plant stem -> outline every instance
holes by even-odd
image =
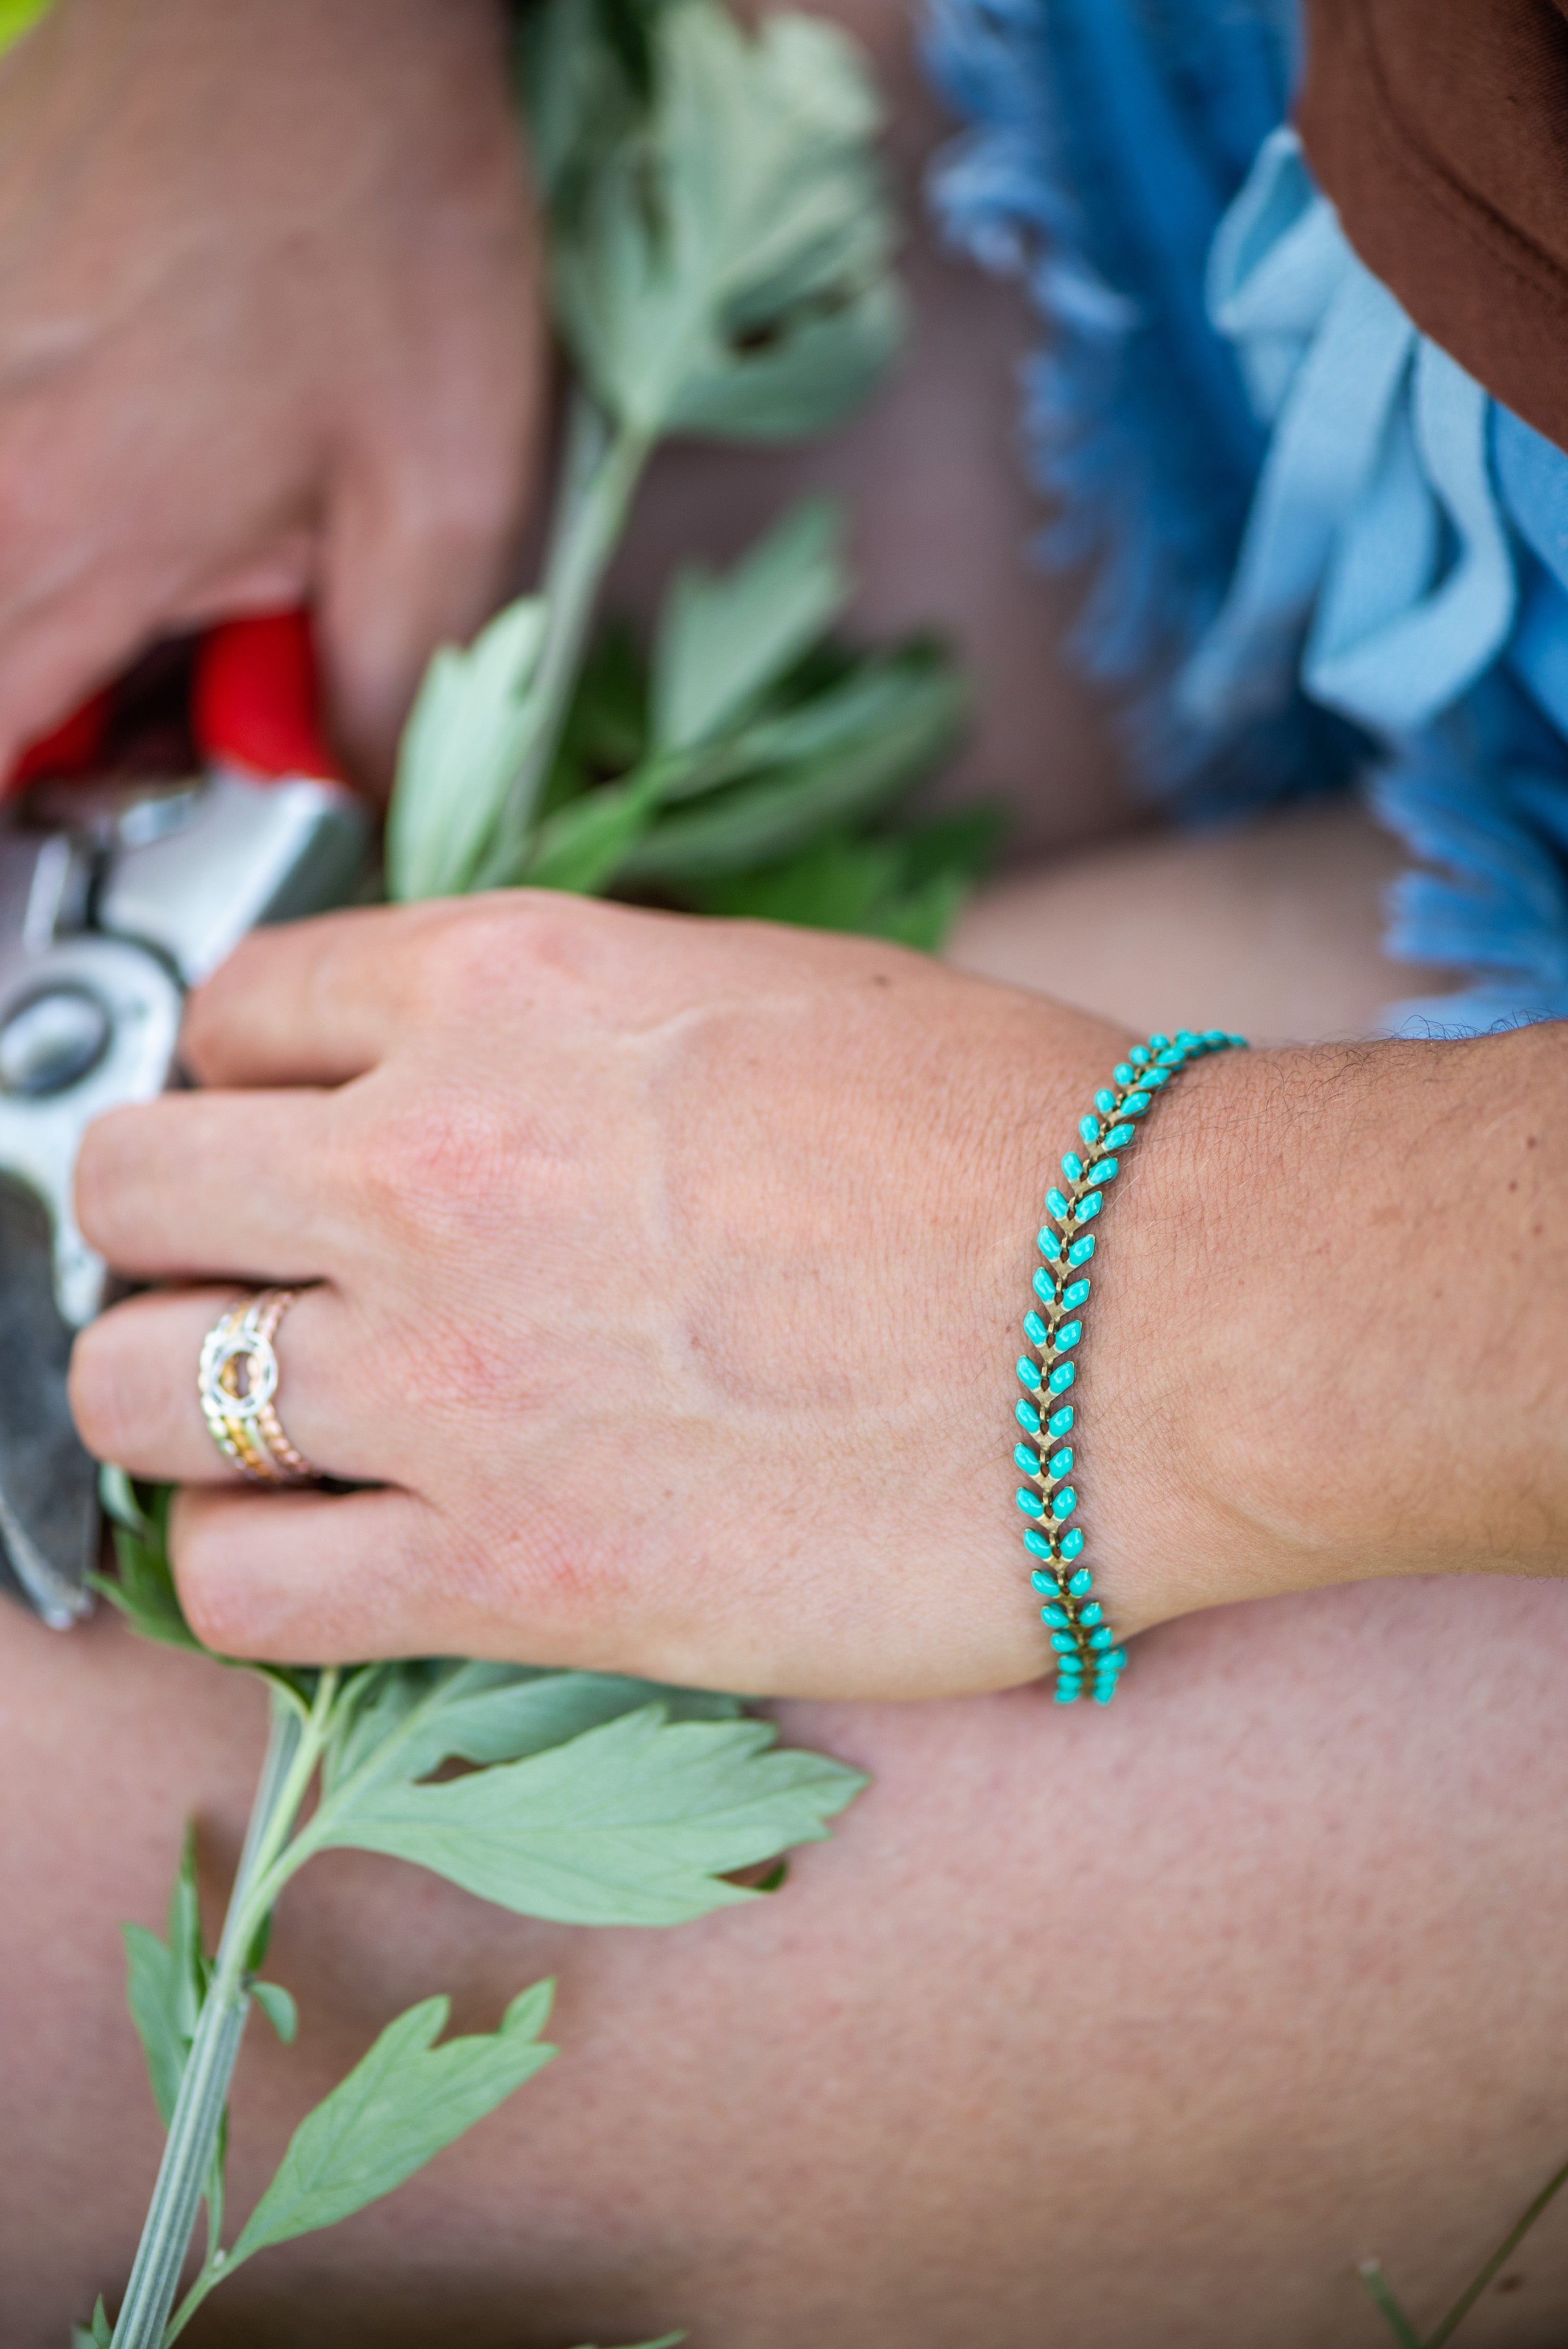
[[[318,1762],[339,1675],[324,1671],[308,1717],[303,1720],[294,1702],[274,1692],[268,1746],[225,1919],[212,1978],[200,2013],[146,2221],[113,2336],[114,2349],[160,2349],[203,2191],[211,2177],[228,2092],[250,2004],[246,1962],[265,1909],[266,1879],[288,1836]],[[209,2253],[209,2270],[222,2258],[214,2243]]]
[[[1357,2272],[1368,2295],[1383,2315],[1402,2349],[1423,2349],[1419,2336],[1400,2305],[1385,2276],[1379,2260],[1370,2258],[1359,2262]]]
[[[1564,2164],[1534,2199],[1430,2335],[1423,2349],[1441,2349],[1528,2232],[1568,2179],[1568,2163]]]
[[[541,592],[547,605],[546,633],[530,689],[541,706],[538,725],[502,808],[472,888],[496,886],[511,879],[556,750],[574,688],[603,574],[613,555],[653,442],[641,429],[624,424],[611,427],[580,390],[574,398],[558,506]]]

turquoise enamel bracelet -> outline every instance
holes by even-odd
[[[1075,1405],[1065,1399],[1077,1380],[1075,1358],[1092,1284],[1087,1269],[1098,1242],[1089,1226],[1101,1213],[1108,1189],[1160,1092],[1193,1060],[1245,1044],[1246,1040],[1217,1030],[1152,1035],[1146,1045],[1134,1046],[1078,1124],[1085,1155],[1070,1150],[1061,1160],[1062,1185],[1047,1193],[1047,1219],[1037,1238],[1043,1263],[1032,1278],[1037,1302],[1022,1325],[1031,1350],[1017,1361],[1017,1377],[1026,1392],[1015,1407],[1026,1438],[1016,1445],[1013,1461],[1028,1480],[1016,1489],[1016,1503],[1027,1520],[1023,1542],[1036,1563],[1032,1578],[1056,1660],[1057,1702],[1075,1702],[1088,1683],[1098,1702],[1109,1703],[1128,1660],[1093,1592],[1093,1575],[1083,1558],[1087,1537],[1073,1520],[1079,1504],[1073,1475]]]

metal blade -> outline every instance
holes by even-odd
[[[86,1578],[96,1563],[99,1529],[97,1464],[77,1436],[66,1395],[72,1332],[56,1303],[51,1221],[42,1199],[22,1183],[0,1172],[0,1582],[10,1582],[47,1624],[63,1629],[90,1611],[93,1598]]]

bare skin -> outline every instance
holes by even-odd
[[[62,1],[0,67],[0,775],[22,740],[49,725],[158,635],[229,613],[314,600],[332,714],[342,746],[367,781],[384,782],[401,719],[434,640],[471,631],[505,585],[524,514],[546,352],[537,300],[537,248],[503,62],[505,17],[494,0],[235,0],[216,13],[197,0]]]
[[[284,1910],[274,1961],[307,2015],[296,2054],[253,2039],[244,2061],[237,2194],[242,2203],[294,2117],[414,1995],[449,1987],[463,2022],[490,2022],[519,1982],[560,1969],[562,2063],[390,2204],[258,2264],[202,2318],[213,2343],[514,2344],[630,2340],[677,2323],[713,2349],[944,2349],[969,2338],[995,2349],[1341,2344],[1382,2337],[1348,2271],[1376,2247],[1422,2310],[1436,2309],[1562,2153],[1568,2117],[1542,2058],[1563,2039],[1561,1872],[1542,1868],[1563,1816],[1556,1657],[1568,1634],[1562,1587],[1453,1579],[1324,1592],[1188,1618],[1141,1641],[1136,1688],[1110,1717],[1062,1717],[1036,1691],[910,1706],[785,1705],[785,1731],[865,1764],[877,1782],[830,1845],[804,1855],[780,1900],[673,1935],[562,1933],[521,1925],[388,1864],[332,1860]],[[0,2251],[8,2338],[41,2349],[125,2271],[157,2152],[157,2134],[120,2002],[115,1918],[160,1916],[185,1809],[200,1810],[209,1893],[219,1899],[260,1747],[260,1707],[214,1670],[134,1646],[108,1623],[65,1641],[0,1618],[0,1692],[14,1762],[1,1789],[9,1894],[0,1930],[11,2032],[0,2118]],[[1367,932],[1345,917],[1331,859],[1317,894],[1268,850],[1209,910],[1213,947],[1265,1035],[1357,1028],[1390,992]],[[1039,690],[1039,631],[1013,638],[992,737],[1059,839],[1117,816],[1082,700]],[[1561,2226],[1515,2264],[1526,2282],[1480,2312],[1470,2338],[1545,2349],[1568,2322]],[[1343,940],[1357,977],[1324,1007],[1293,968],[1261,963],[1250,890],[1263,878],[1304,941]],[[940,523],[954,608],[1017,614],[1015,528],[977,532],[961,556]],[[972,968],[1037,984],[1039,936],[1017,895],[976,914],[960,947]],[[975,414],[954,391],[956,440],[915,435],[931,481],[975,482]],[[1151,949],[1147,985],[1086,1007],[1130,1019],[1169,1017],[1175,962]],[[1100,868],[1157,939],[1170,868]],[[912,566],[867,545],[871,610],[904,617]],[[907,460],[869,472],[849,445],[849,478],[886,517],[906,508]],[[1008,332],[975,340],[990,418],[1003,415]],[[748,475],[760,505],[795,471],[762,464]]]

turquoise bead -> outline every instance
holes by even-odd
[[[1108,1088],[1100,1088],[1094,1095],[1095,1107],[1104,1117],[1114,1113],[1117,1102],[1117,1095]],[[1125,1081],[1130,1080],[1131,1071],[1128,1071]]]
[[[1050,1457],[1047,1473],[1053,1480],[1059,1480],[1070,1473],[1074,1464],[1074,1454],[1070,1447],[1065,1446]]]
[[[1081,1685],[1084,1675],[1082,1662],[1076,1651],[1072,1654],[1057,1657],[1056,1661],[1058,1683],[1064,1682],[1076,1687]]]
[[[1119,1123],[1110,1129],[1106,1137],[1106,1148],[1118,1151],[1135,1139],[1136,1128],[1130,1123]]]
[[[1144,1071],[1141,1081],[1142,1086],[1150,1092],[1156,1091],[1170,1081],[1171,1072],[1168,1069],[1156,1065]]]
[[[1070,1284],[1062,1294],[1061,1303],[1067,1310],[1075,1310],[1087,1302],[1090,1293],[1091,1284],[1088,1278],[1083,1278]]]
[[[1069,1182],[1076,1184],[1082,1176],[1084,1170],[1083,1161],[1077,1154],[1069,1151],[1061,1159],[1061,1172]]]
[[[1092,1587],[1092,1576],[1087,1568],[1078,1569],[1069,1578],[1067,1588],[1074,1598],[1080,1598],[1088,1594]]]
[[[1175,1046],[1187,1050],[1190,1050],[1201,1042],[1200,1038],[1192,1031],[1181,1028],[1176,1031],[1173,1040]]]
[[[1232,1035],[1228,1040],[1231,1048],[1244,1050],[1249,1049],[1248,1040],[1244,1037],[1240,1035]]]
[[[1032,1286],[1037,1296],[1047,1305],[1055,1304],[1057,1297],[1056,1281],[1054,1275],[1044,1267],[1036,1269],[1032,1280]]]
[[[1140,1069],[1147,1065],[1150,1058],[1150,1050],[1142,1045],[1136,1045],[1129,1049],[1129,1060],[1137,1067]]]
[[[1087,1146],[1092,1148],[1099,1143],[1102,1129],[1099,1120],[1094,1115],[1086,1113],[1079,1121],[1078,1129],[1080,1137]]]
[[[1028,1356],[1019,1357],[1016,1366],[1016,1374],[1020,1381],[1032,1392],[1039,1390],[1042,1382],[1040,1368]]]
[[[1118,1063],[1112,1073],[1117,1083],[1124,1087],[1131,1083],[1134,1076],[1134,1071],[1131,1065],[1127,1062]]]
[[[1171,1044],[1171,1038],[1161,1033],[1155,1033],[1149,1038],[1149,1049],[1150,1052],[1157,1053],[1168,1050]]]
[[[1064,1520],[1072,1514],[1077,1506],[1077,1493],[1070,1485],[1063,1487],[1053,1495],[1050,1506],[1053,1516],[1059,1521]]]
[[[1149,1091],[1140,1090],[1129,1094],[1122,1104],[1125,1114],[1130,1117],[1139,1117],[1144,1114],[1150,1107],[1152,1096]]]
[[[1119,1171],[1119,1161],[1115,1155],[1099,1160],[1088,1172],[1088,1179],[1093,1183],[1099,1184],[1109,1182],[1115,1178]]]
[[[1175,1070],[1184,1065],[1188,1055],[1186,1047],[1173,1046],[1161,1052],[1158,1058],[1158,1065]]]
[[[1034,1556],[1046,1559],[1051,1559],[1054,1556],[1051,1540],[1040,1530],[1031,1526],[1024,1528],[1023,1538],[1026,1548]]]
[[[1026,1444],[1020,1443],[1015,1446],[1014,1459],[1016,1464],[1025,1475],[1037,1475],[1040,1468],[1040,1458],[1038,1453]]]
[[[1054,1343],[1057,1352],[1068,1352],[1077,1346],[1082,1336],[1082,1321],[1074,1319],[1060,1325],[1056,1333]]]
[[[1021,1397],[1015,1405],[1016,1416],[1021,1425],[1031,1433],[1037,1433],[1041,1426],[1040,1415],[1035,1404]]]
[[[1067,1611],[1058,1601],[1053,1600],[1041,1609],[1042,1619],[1048,1625],[1057,1628],[1067,1628],[1071,1619]]]
[[[1069,1633],[1063,1631],[1057,1631],[1052,1634],[1051,1642],[1052,1649],[1059,1654],[1076,1654],[1076,1643]]]
[[[1074,1528],[1062,1537],[1059,1547],[1059,1553],[1063,1559],[1069,1562],[1080,1555],[1086,1545],[1086,1536],[1081,1528]]]
[[[1049,1335],[1046,1323],[1037,1313],[1031,1311],[1026,1316],[1022,1326],[1026,1336],[1036,1346],[1044,1346],[1048,1342]]]
[[[1048,1390],[1053,1394],[1060,1394],[1072,1385],[1076,1377],[1076,1366],[1070,1360],[1057,1364],[1051,1371],[1047,1382]]]
[[[1053,1264],[1060,1259],[1062,1243],[1058,1235],[1047,1227],[1042,1227],[1037,1237],[1037,1245],[1041,1254]]]
[[[1089,1192],[1078,1205],[1078,1218],[1080,1223],[1088,1222],[1099,1215],[1103,1202],[1103,1194],[1098,1190]]]
[[[1097,1244],[1096,1235],[1086,1235],[1075,1241],[1068,1252],[1068,1264],[1076,1268],[1088,1262],[1094,1254]]]
[[[1086,1627],[1092,1627],[1104,1621],[1104,1609],[1098,1601],[1092,1601],[1079,1609],[1079,1620]]]
[[[1055,1692],[1055,1702],[1061,1704],[1072,1704],[1079,1700],[1081,1683],[1065,1684],[1058,1681]]]
[[[1053,1413],[1046,1423],[1047,1433],[1052,1438],[1058,1439],[1067,1434],[1074,1425],[1075,1411],[1071,1404],[1067,1404]]]
[[[1058,1596],[1060,1587],[1055,1577],[1047,1571],[1037,1568],[1030,1574],[1031,1584],[1036,1590],[1043,1595]]]
[[[1228,1039],[1224,1031],[1217,1028],[1203,1032],[1202,1040],[1211,1050],[1225,1049],[1228,1043],[1233,1040]]]
[[[1018,1508],[1028,1516],[1040,1516],[1044,1514],[1044,1503],[1038,1492],[1028,1486],[1021,1486],[1016,1490],[1016,1502]]]
[[[1109,1704],[1115,1693],[1114,1684],[1109,1687],[1097,1685],[1094,1694],[1094,1701],[1102,1705]]]
[[[1053,1187],[1047,1192],[1046,1203],[1049,1213],[1059,1221],[1066,1219],[1069,1214],[1069,1204],[1059,1189]]]
[[[1088,1644],[1091,1650],[1100,1650],[1109,1648],[1112,1644],[1113,1635],[1109,1626],[1102,1625],[1089,1634]]]

